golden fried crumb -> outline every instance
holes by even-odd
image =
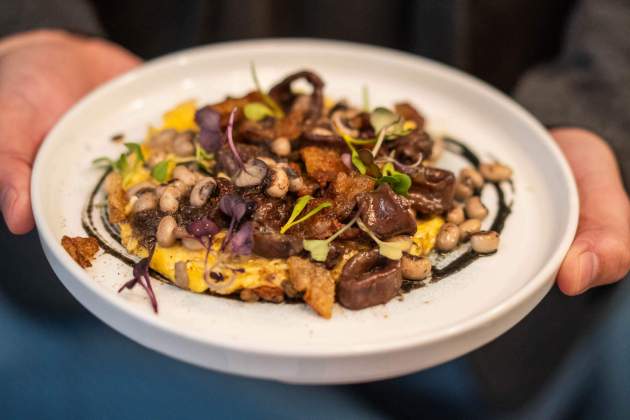
[[[82,268],[91,267],[91,262],[99,248],[98,241],[93,237],[89,237],[85,238],[81,237],[69,237],[64,235],[61,240],[61,244],[68,253]]]
[[[105,181],[105,190],[108,196],[108,203],[109,219],[110,223],[115,224],[123,222],[126,220],[125,208],[127,203],[127,199],[122,184],[122,177],[117,172],[111,172],[107,177]]]

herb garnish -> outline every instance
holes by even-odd
[[[359,218],[357,221],[357,223],[360,229],[367,233],[377,244],[379,248],[379,253],[388,259],[397,260],[401,259],[403,251],[409,250],[412,244],[411,239],[403,239],[396,241],[383,241],[378,238]]]
[[[155,313],[158,313],[158,305],[157,300],[151,285],[149,271],[149,266],[155,249],[154,245],[149,251],[149,255],[136,263],[133,267],[133,278],[125,283],[119,288],[118,293],[125,289],[132,289],[136,284],[140,284],[147,294],[151,303],[153,309]]]
[[[378,184],[386,183],[390,184],[392,188],[397,194],[402,195],[406,195],[408,191],[411,186],[412,182],[411,178],[406,173],[399,172],[394,169],[394,166],[390,161],[383,166],[382,171],[383,176],[380,177],[377,181]]]
[[[296,225],[305,221],[317,213],[325,208],[332,206],[332,203],[328,201],[322,203],[310,211],[304,216],[297,220],[295,220],[300,214],[304,209],[309,202],[314,198],[310,195],[306,195],[301,197],[297,200],[292,212],[286,224],[280,229],[280,233],[283,234],[292,227]]]
[[[166,159],[161,161],[153,167],[151,171],[151,175],[154,179],[160,183],[164,183],[168,181],[171,163],[170,159]]]
[[[281,107],[267,94],[262,90],[256,71],[255,64],[251,61],[250,66],[251,74],[256,88],[258,92],[261,96],[263,100],[264,104],[260,104],[265,107],[271,112],[274,117],[279,118],[284,118],[284,113]]]
[[[309,251],[312,259],[316,261],[322,262],[326,261],[329,250],[330,243],[353,225],[359,218],[358,213],[350,222],[345,225],[339,230],[327,239],[323,240],[303,240],[303,246],[305,250]]]
[[[247,119],[253,121],[259,121],[265,118],[270,116],[274,116],[273,111],[269,107],[262,103],[258,102],[252,102],[244,106],[243,111],[244,114]]]

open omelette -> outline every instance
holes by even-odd
[[[409,103],[399,102],[391,108],[370,108],[366,97],[361,109],[343,101],[333,101],[324,96],[324,81],[312,71],[297,71],[264,92],[253,73],[256,89],[241,98],[229,97],[222,102],[201,107],[192,101],[180,104],[165,114],[160,128],[151,128],[142,143],[125,143],[126,151],[115,161],[103,158],[96,161],[109,167],[104,186],[107,195],[106,216],[127,251],[140,259],[133,267],[133,279],[122,285],[121,289],[143,286],[157,312],[157,300],[151,287],[149,269],[155,270],[178,287],[194,292],[237,297],[245,301],[303,301],[321,316],[330,319],[335,302],[349,309],[360,309],[385,303],[401,293],[404,284],[424,282],[432,277],[432,255],[465,246],[477,256],[496,252],[500,237],[494,230],[482,231],[481,226],[489,211],[480,200],[482,186],[511,179],[511,170],[505,165],[490,163],[464,168],[458,176],[435,165],[445,144],[425,131],[425,117]],[[300,79],[310,85],[309,92],[299,91],[291,85]]]

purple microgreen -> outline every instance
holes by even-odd
[[[227,194],[220,199],[219,206],[220,210],[227,216],[231,217],[230,224],[228,228],[228,231],[222,243],[221,250],[224,250],[231,240],[234,230],[246,213],[248,208],[248,203],[240,196],[236,194]]]
[[[199,139],[199,144],[206,152],[211,153],[218,151],[221,147],[223,142],[220,124],[220,114],[209,106],[205,106],[197,111],[195,114],[195,121],[200,128]]]
[[[420,152],[419,157],[416,162],[410,165],[404,164],[397,160],[393,156],[389,156],[382,158],[376,160],[376,162],[380,164],[388,162],[393,164],[396,167],[403,171],[408,171],[413,169],[417,167],[421,164],[424,157]],[[395,153],[392,151],[392,155]]]
[[[253,247],[253,227],[252,223],[248,221],[242,224],[238,231],[233,235],[229,243],[230,249],[233,254],[238,255],[250,255],[252,251]]]
[[[137,262],[133,267],[133,278],[125,283],[119,288],[118,293],[125,289],[133,289],[136,284],[140,284],[147,294],[151,303],[153,309],[155,313],[158,313],[158,303],[150,282],[149,268],[150,262],[154,252],[155,247],[152,247],[149,253],[148,257],[146,257]]]
[[[364,164],[366,168],[366,174],[371,177],[378,178],[381,176],[381,172],[380,168],[375,164],[374,157],[369,149],[359,149],[358,152],[359,157]]]
[[[220,114],[209,105],[198,109],[195,114],[195,121],[201,130],[202,129],[220,131]]]
[[[232,153],[237,161],[241,169],[244,170],[245,165],[240,155],[239,154],[234,142],[233,135],[233,129],[235,116],[238,109],[237,107],[234,107],[231,112],[230,115],[227,128],[227,134],[228,144]]]
[[[197,238],[212,236],[221,231],[214,221],[206,217],[201,219],[194,221],[190,223],[186,226],[186,231],[191,235]]]

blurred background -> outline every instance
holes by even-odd
[[[630,331],[630,283],[603,288],[569,299],[556,289],[524,320],[508,333],[469,355],[433,369],[393,380],[351,386],[317,387],[294,386],[229,376],[195,368],[142,348],[107,327],[82,308],[57,281],[44,258],[36,233],[14,238],[3,224],[0,230],[0,253],[4,269],[0,287],[0,413],[2,418],[187,418],[195,416],[244,418],[541,418],[560,419],[625,418],[630,414]],[[630,16],[629,2],[609,0],[434,0],[302,1],[278,0],[192,1],[156,1],[4,0],[0,8],[0,36],[40,27],[55,27],[86,35],[107,37],[146,59],[184,48],[216,42],[265,37],[316,37],[367,43],[407,51],[460,68],[511,94],[546,124],[578,124],[606,133],[612,128],[580,106],[600,87],[597,61],[601,50],[621,44],[628,53],[629,26],[620,26],[620,11]],[[579,83],[561,97],[550,93],[578,74]],[[627,146],[612,144],[618,154],[627,152]]]

